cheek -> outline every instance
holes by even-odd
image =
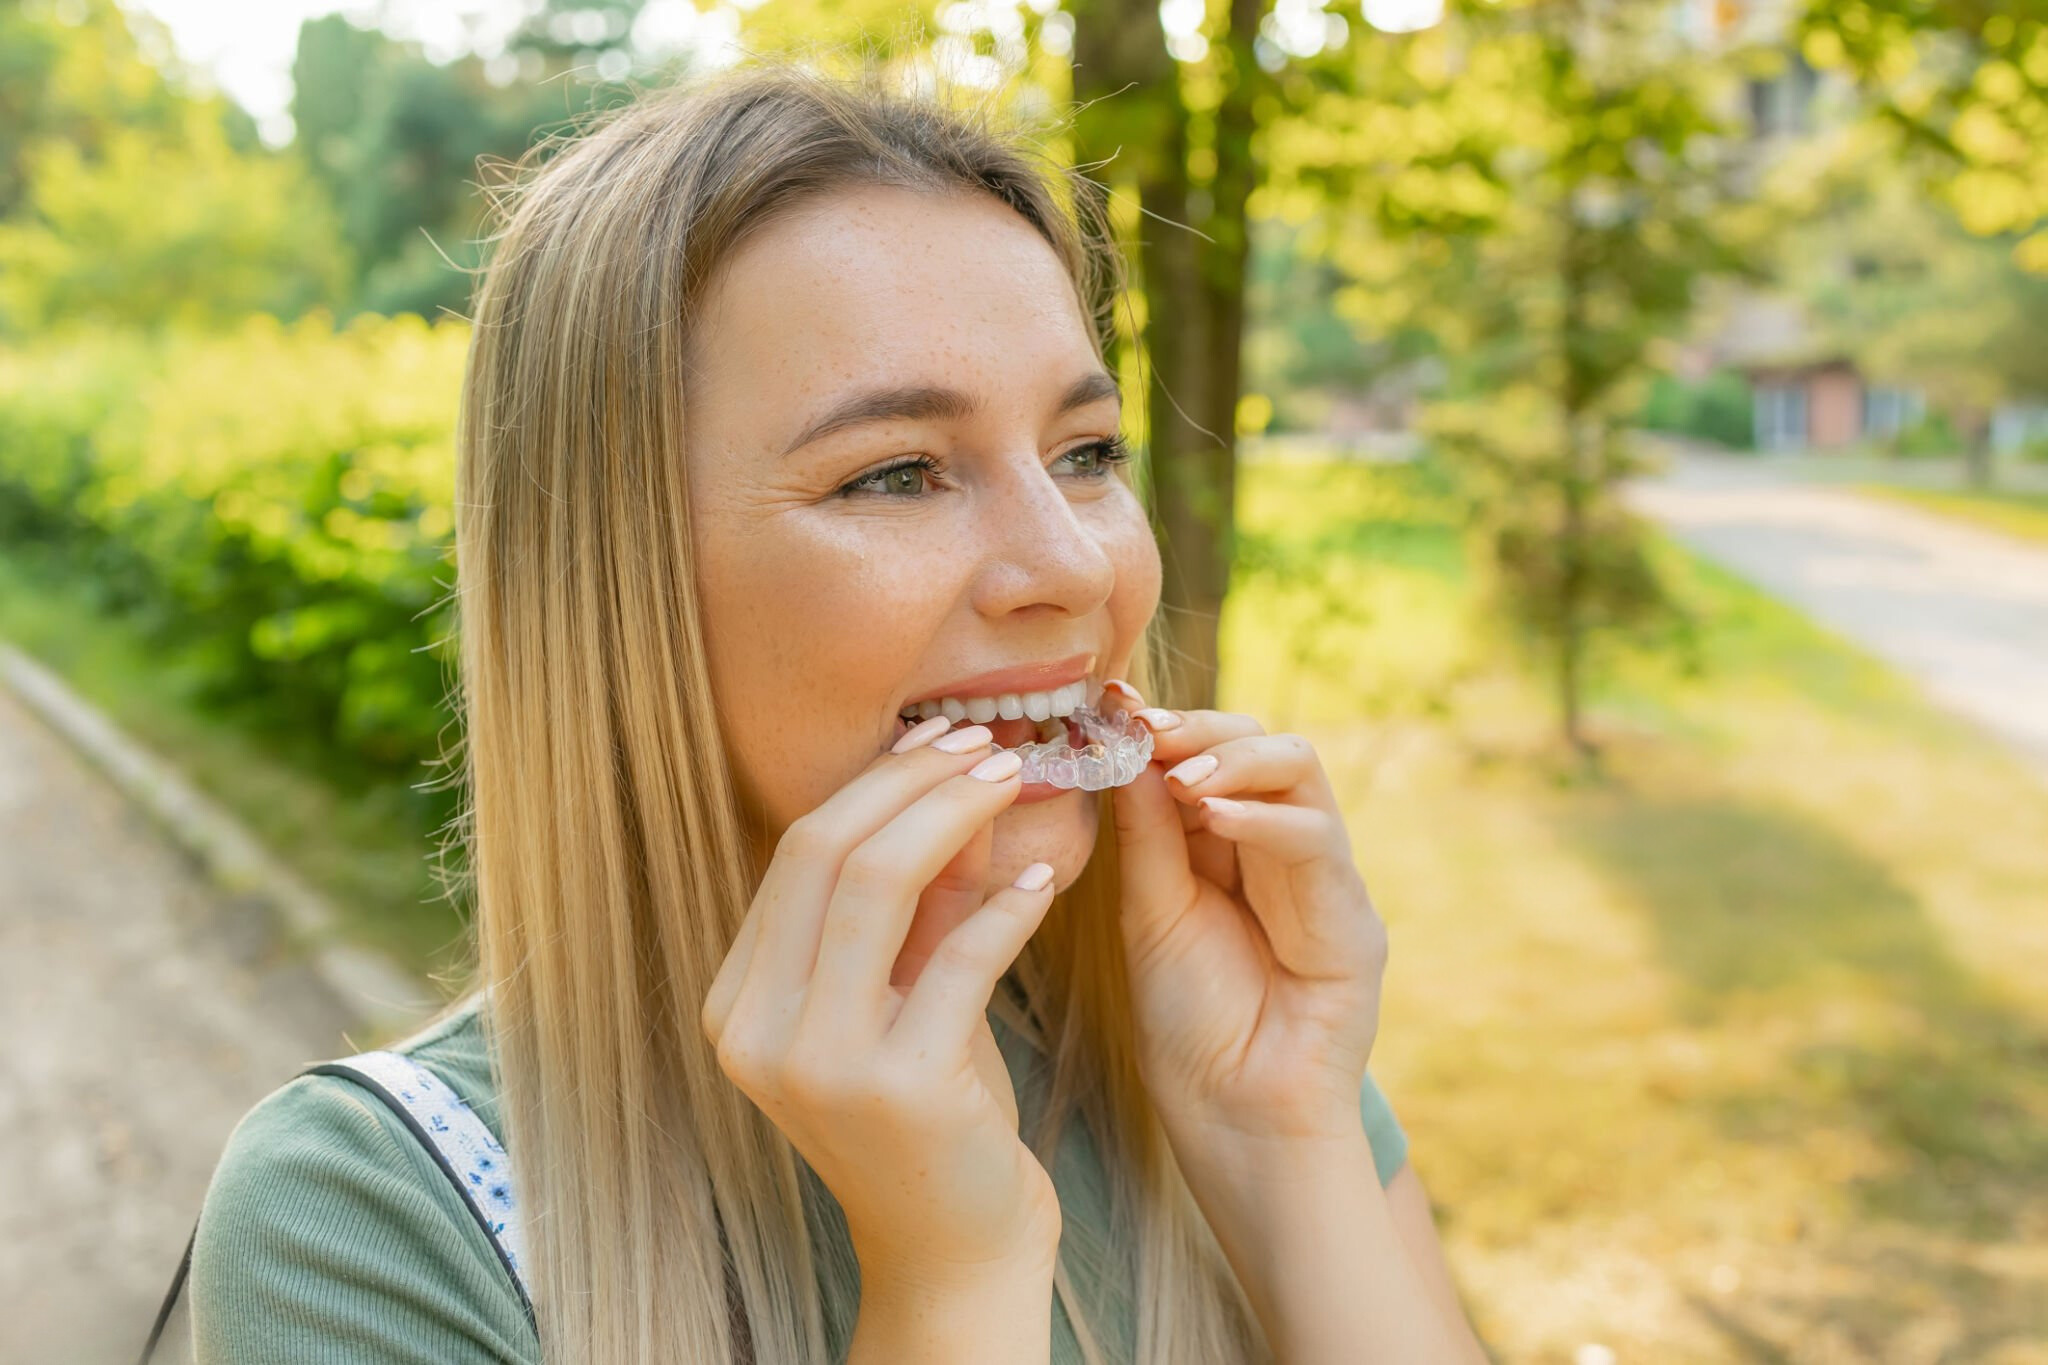
[[[914,554],[868,527],[805,520],[789,511],[769,520],[781,524],[703,536],[700,574],[705,634],[727,747],[744,788],[778,829],[819,804],[861,769],[881,747],[893,721],[892,703],[938,629],[951,598],[946,566],[960,559],[928,548]]]

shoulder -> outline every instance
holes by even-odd
[[[492,1247],[436,1163],[396,1116],[352,1081],[332,1075],[306,1075],[280,1085],[248,1111],[229,1137],[203,1202],[190,1272],[191,1315],[200,1358],[224,1362],[289,1359],[316,1361],[523,1361],[537,1358],[524,1310]],[[460,1020],[449,1030],[430,1029],[397,1046],[470,1098],[458,1068],[435,1056],[436,1045],[461,1059]]]

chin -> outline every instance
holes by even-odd
[[[1094,848],[1099,820],[1097,793],[1068,789],[1046,800],[1008,808],[994,820],[987,889],[989,894],[1010,884],[1032,861],[1049,863],[1054,869],[1054,887],[1062,891],[1078,878]]]

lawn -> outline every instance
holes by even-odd
[[[1900,501],[2036,542],[2048,543],[2048,492],[1931,490],[1883,485],[1859,485],[1859,491]]]
[[[1375,1070],[1405,1122],[1473,1310],[1504,1361],[1565,1361],[1595,1342],[1627,1361],[2048,1362],[2048,793],[1979,735],[1925,706],[1903,682],[1794,614],[1667,546],[1664,564],[1697,620],[1701,672],[1628,651],[1610,654],[1594,713],[1605,773],[1581,777],[1552,740],[1547,703],[1484,628],[1459,571],[1447,511],[1414,473],[1339,466],[1259,468],[1247,478],[1243,514],[1250,538],[1323,539],[1330,592],[1283,572],[1249,575],[1227,610],[1225,704],[1313,737],[1332,772],[1394,946]],[[1340,528],[1364,510],[1369,530]]]

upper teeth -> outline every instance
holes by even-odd
[[[965,719],[978,724],[999,718],[1014,719],[1026,717],[1035,721],[1043,721],[1049,717],[1069,715],[1086,701],[1087,683],[1083,680],[1058,689],[966,698],[949,696],[917,703],[906,709],[905,714],[927,719],[942,714],[955,723]]]

